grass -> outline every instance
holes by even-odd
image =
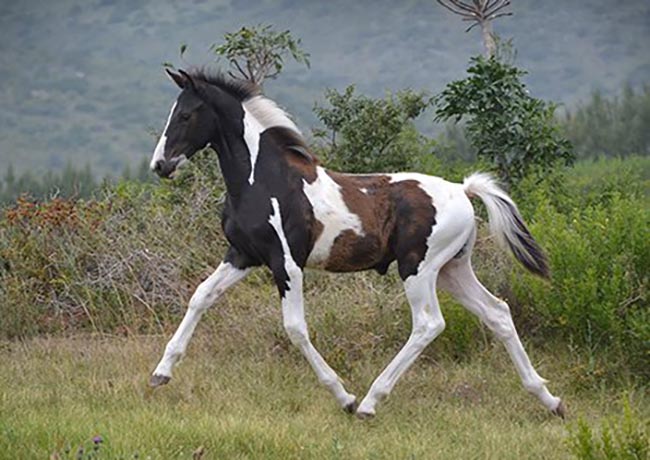
[[[572,425],[551,416],[522,389],[504,350],[490,346],[467,361],[420,359],[398,384],[390,398],[379,408],[377,418],[363,422],[340,411],[331,396],[319,386],[311,369],[297,352],[268,345],[267,350],[235,349],[225,329],[213,328],[210,334],[201,329],[169,385],[151,392],[145,384],[165,345],[166,336],[153,336],[125,338],[89,336],[61,338],[38,338],[25,342],[3,342],[0,347],[0,458],[23,459],[46,458],[76,458],[79,445],[86,446],[85,458],[189,458],[240,459],[473,459],[570,458],[567,427]],[[650,418],[650,398],[643,391],[623,382],[615,388],[594,385],[587,389],[574,384],[574,358],[568,352],[532,350],[531,356],[542,374],[551,380],[550,390],[565,398],[574,421],[579,417],[596,426],[621,409],[621,400],[627,397],[642,417]],[[348,375],[342,375],[349,389],[360,397],[391,356],[387,354],[350,362]],[[104,440],[97,451],[92,451],[92,437],[99,435]]]

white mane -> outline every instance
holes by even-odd
[[[246,100],[242,103],[244,107],[260,124],[265,130],[274,127],[283,127],[291,130],[302,136],[301,132],[286,112],[282,109],[272,100],[260,95],[258,95]]]

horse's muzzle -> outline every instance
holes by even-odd
[[[152,169],[159,177],[164,178],[171,178],[173,173],[186,161],[186,156],[181,156],[169,160],[159,159],[154,165]]]

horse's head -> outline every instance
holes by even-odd
[[[177,74],[167,69],[165,70],[171,78],[182,90],[171,109],[167,122],[156,147],[150,165],[151,169],[161,177],[167,178],[171,176],[181,164],[188,160],[198,151],[206,147],[210,141],[217,123],[217,114],[201,95],[201,82],[195,82],[191,76],[180,69]]]

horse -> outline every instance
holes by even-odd
[[[229,246],[221,263],[195,290],[181,323],[166,346],[163,356],[148,382],[153,388],[170,381],[174,365],[180,360],[202,315],[216,300],[258,266],[269,267],[280,295],[283,325],[292,344],[297,347],[341,407],[363,419],[375,416],[377,403],[389,395],[398,380],[431,341],[446,328],[435,289],[445,289],[494,333],[506,348],[526,390],[536,396],[549,411],[563,418],[566,410],[561,399],[551,394],[531,363],[517,333],[508,304],[490,293],[478,280],[470,263],[477,230],[471,198],[478,197],[486,206],[491,232],[531,273],[549,278],[549,268],[543,251],[531,235],[514,202],[488,173],[475,173],[465,178],[462,184],[449,182],[441,178],[416,173],[370,174],[365,175],[338,173],[323,167],[288,114],[252,84],[201,69],[165,71],[181,91],[169,112],[166,124],[153,153],[150,168],[162,178],[173,178],[179,167],[208,145],[216,151],[227,191],[221,224]],[[412,331],[404,346],[372,384],[362,402],[344,388],[342,381],[312,344],[305,319],[303,293],[303,270],[308,267],[334,272],[350,272],[374,269],[384,275],[395,260],[412,314]]]

